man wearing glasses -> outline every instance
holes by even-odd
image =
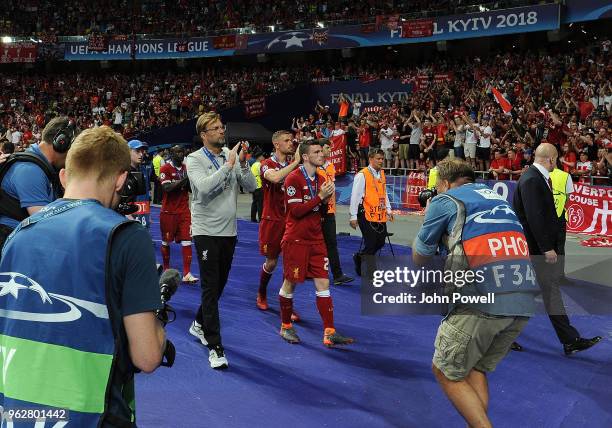
[[[221,340],[218,303],[228,278],[236,243],[237,227],[236,223],[237,197],[241,185],[246,192],[253,192],[256,187],[256,181],[247,164],[245,150],[239,150],[241,143],[236,144],[231,150],[225,147],[225,127],[222,123],[220,115],[214,112],[208,112],[199,117],[196,124],[196,130],[203,143],[203,147],[186,158],[187,173],[192,191],[192,233],[200,269],[202,294],[201,303],[189,332],[200,340],[209,350],[209,361],[212,368],[223,369],[228,367],[228,363]]]

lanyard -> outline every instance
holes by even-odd
[[[206,147],[203,147],[202,149],[204,153],[215,167],[218,171],[220,168],[220,166],[215,157]],[[220,157],[224,158],[223,154],[221,154]]]
[[[71,201],[67,203],[61,204],[49,209],[43,208],[39,213],[41,214],[31,216],[23,220],[16,228],[13,233],[14,233],[23,228],[29,226],[38,222],[62,213],[69,210],[77,207],[86,205],[99,204],[96,200],[89,199],[87,200],[81,200]]]
[[[306,171],[304,166],[300,166],[300,168],[305,178],[312,199],[313,198],[315,197],[318,191],[318,182],[317,177],[315,172],[314,182],[315,186],[313,192],[313,189],[311,185],[311,181]]]

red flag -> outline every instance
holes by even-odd
[[[512,106],[509,102],[497,89],[497,88],[493,87],[492,90],[494,96],[497,102],[500,106],[504,112],[506,114],[510,114],[511,109],[512,111]]]

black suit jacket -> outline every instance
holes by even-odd
[[[513,199],[514,209],[523,227],[531,255],[542,255],[545,251],[556,250],[556,240],[560,225],[556,211],[552,192],[546,180],[540,171],[533,165],[520,176]]]

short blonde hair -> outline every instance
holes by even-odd
[[[274,132],[272,136],[272,141],[273,143],[279,140],[282,136],[287,135],[291,136],[291,138],[293,138],[293,134],[291,131],[285,130],[279,130],[275,132]]]
[[[439,180],[445,180],[452,183],[461,178],[466,178],[470,181],[475,181],[475,175],[474,170],[471,165],[463,160],[454,158],[452,159],[445,159],[437,163],[438,177]]]
[[[198,135],[199,135],[207,129],[209,125],[217,121],[217,120],[221,120],[221,116],[218,113],[210,111],[199,116],[196,125],[196,131]]]
[[[130,150],[125,139],[108,126],[101,126],[96,128],[90,128],[80,133],[71,146],[66,156],[66,171],[69,178],[95,177],[98,183],[114,177],[130,169],[131,163]]]

